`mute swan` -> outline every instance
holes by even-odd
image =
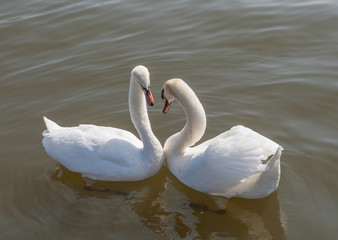
[[[221,134],[196,146],[192,147],[203,136],[206,126],[206,116],[202,105],[192,89],[182,79],[172,79],[165,82],[162,91],[161,96],[164,101],[163,113],[165,114],[169,111],[171,102],[176,99],[184,110],[187,119],[184,128],[179,132],[173,135],[166,140],[164,147],[164,153],[167,165],[170,171],[184,184],[198,191],[210,194],[213,199],[218,200],[216,196],[220,196],[228,198],[234,197],[249,198],[259,198],[266,197],[276,189],[279,183],[280,175],[280,160],[282,149],[278,144],[250,129],[242,126],[236,126]],[[220,202],[216,201],[219,208]]]
[[[129,92],[129,110],[132,121],[142,141],[141,141],[133,134],[125,130],[109,127],[90,125],[81,125],[74,127],[61,127],[44,116],[44,120],[47,128],[43,133],[43,144],[47,153],[53,158],[70,170],[75,172],[79,172],[84,176],[95,180],[110,181],[136,181],[148,178],[156,174],[161,168],[163,164],[163,150],[160,143],[153,133],[150,124],[147,111],[146,102],[152,106],[155,102],[150,90],[150,75],[147,68],[143,66],[136,66],[131,73]]]

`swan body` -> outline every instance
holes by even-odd
[[[283,148],[271,140],[248,128],[243,126],[236,126],[221,134],[196,146],[192,147],[204,134],[206,126],[206,116],[202,105],[192,89],[182,79],[171,79],[164,83],[161,96],[164,100],[163,114],[167,113],[173,100],[177,100],[185,112],[187,120],[183,129],[166,140],[164,147],[164,153],[167,165],[170,171],[184,184],[198,191],[210,194],[214,196],[250,198],[259,198],[266,197],[278,187],[280,176],[280,159]]]
[[[129,91],[129,108],[132,121],[140,136],[141,140],[130,132],[118,128],[99,126],[84,124],[74,127],[62,127],[45,117],[44,119],[47,129],[43,133],[43,146],[48,154],[71,171],[78,172],[84,176],[95,180],[110,181],[136,181],[148,178],[156,174],[161,168],[163,164],[163,150],[161,144],[155,136],[152,131],[147,112],[146,101],[151,107],[154,103],[154,99],[150,91],[150,77],[147,68],[143,66],[137,66],[132,70],[131,75]]]

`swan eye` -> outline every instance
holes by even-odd
[[[149,90],[148,91],[149,87],[148,89],[145,87],[139,82],[140,85],[143,91],[148,92]]]

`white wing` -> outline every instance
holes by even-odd
[[[135,164],[141,164],[140,159],[140,150],[143,146],[142,142],[133,134],[125,130],[109,127],[104,127],[92,125],[80,125],[76,127],[60,127],[56,124],[51,128],[43,132],[43,144],[48,154],[67,168],[72,171],[79,172],[86,176],[96,179],[102,179],[107,178],[107,180],[115,175],[117,179],[110,180],[121,180],[127,177],[137,176],[138,175],[129,169],[135,169]],[[127,167],[132,166],[132,168]]]
[[[277,150],[278,144],[259,134],[246,127],[240,126],[236,126],[230,130],[219,135],[195,147],[189,149],[183,157],[183,163],[180,168],[175,171],[181,181],[187,185],[193,188],[206,193],[221,195],[228,191],[239,184],[245,182],[252,174],[263,172],[267,170],[266,164],[262,164],[262,160],[266,159]]]

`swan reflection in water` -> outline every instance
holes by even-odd
[[[83,179],[80,174],[71,172],[61,165],[57,169],[52,175],[52,185],[56,182],[71,188],[72,192],[76,194],[75,201],[81,198],[87,201],[96,200],[94,201],[107,200],[94,207],[102,209],[77,209],[78,216],[71,216],[81,222],[82,215],[78,211],[90,211],[91,215],[96,214],[102,225],[100,231],[134,231],[127,225],[126,229],[113,227],[115,220],[107,216],[116,215],[116,219],[127,217],[129,211],[136,213],[140,222],[155,233],[166,238],[192,238],[211,239],[223,237],[231,237],[237,239],[287,239],[286,215],[281,210],[277,190],[265,198],[252,200],[235,198],[228,200],[225,213],[219,213],[213,200],[207,195],[187,187],[178,181],[165,166],[155,177],[137,182],[112,182],[94,181]],[[110,222],[104,224],[103,220]],[[89,202],[86,206],[92,206]],[[136,229],[134,234],[138,235]]]

